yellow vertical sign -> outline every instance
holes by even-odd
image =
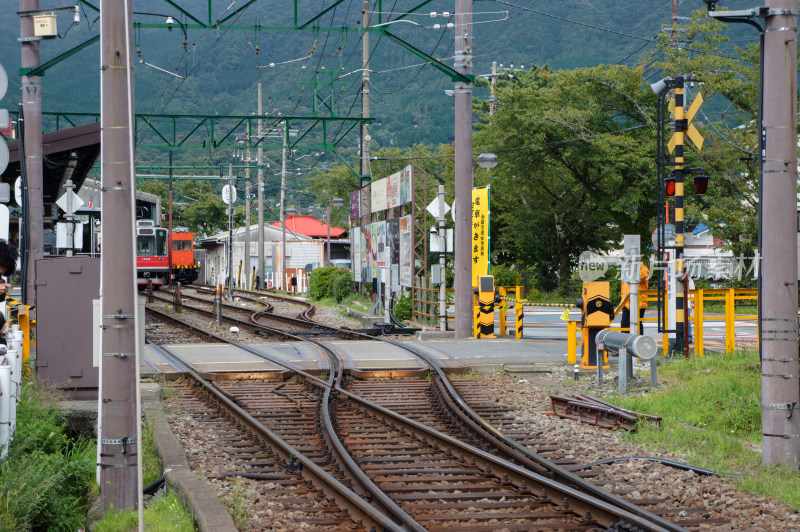
[[[486,187],[472,190],[472,229],[471,233],[472,259],[472,285],[477,286],[477,280],[478,276],[482,276],[489,275],[490,271],[490,187]]]

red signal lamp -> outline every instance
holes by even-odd
[[[675,196],[676,188],[676,182],[674,176],[668,176],[670,177],[665,177],[664,181],[665,187],[665,194],[667,197],[671,197]]]

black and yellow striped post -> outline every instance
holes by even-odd
[[[674,350],[677,354],[684,354],[684,339],[685,323],[683,290],[678,288],[684,276],[683,260],[684,256],[684,156],[685,133],[688,125],[684,112],[684,77],[677,76],[676,83],[673,112],[675,124],[675,132],[671,141],[674,145],[675,208],[675,270],[676,280],[671,284],[674,286],[676,303],[675,307],[676,335]]]
[[[515,303],[515,317],[516,321],[515,338],[517,339],[521,339],[523,334],[524,308],[524,305],[522,300],[517,300]]]
[[[507,312],[509,308],[508,302],[506,297],[507,295],[507,291],[506,287],[497,287],[497,291],[499,292],[501,298],[500,302],[499,311],[499,317],[498,315],[499,322],[498,326],[500,335],[507,335]]]
[[[476,290],[478,297],[478,306],[475,319],[475,338],[497,338],[494,332],[494,306],[495,300],[494,281],[493,276],[479,276]]]

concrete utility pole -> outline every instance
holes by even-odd
[[[23,216],[28,222],[28,240],[22,244],[27,251],[26,264],[26,305],[36,305],[35,262],[43,257],[43,187],[42,144],[42,111],[41,78],[37,76],[27,76],[23,75],[21,79],[22,97],[22,108],[24,116],[24,129],[25,163],[28,196],[27,211]],[[40,47],[41,37],[34,36],[34,17],[22,15],[20,21],[21,70],[30,69],[40,66]],[[35,11],[39,9],[39,0],[20,0],[20,11]]]
[[[169,156],[169,171],[168,210],[168,232],[169,236],[168,241],[168,263],[170,267],[168,274],[168,283],[169,287],[173,287],[172,258],[172,245],[173,223],[173,153],[170,149]]]
[[[257,194],[258,208],[258,249],[257,274],[258,284],[257,289],[264,289],[264,255],[265,251],[264,226],[264,183],[263,160],[262,133],[263,135],[262,104],[262,84],[258,82],[258,100],[257,107],[259,119],[258,124],[258,139],[259,145],[257,154],[258,176],[258,189]]]
[[[797,174],[797,0],[767,0],[764,39],[763,89],[762,204],[762,250],[761,287],[760,346],[762,365],[762,408],[763,464],[781,463],[796,467],[800,464],[800,382],[798,378],[797,263]]]
[[[489,113],[492,117],[496,108],[495,102],[496,102],[495,95],[497,72],[497,63],[493,61],[492,64],[492,68],[490,84],[490,106]]]
[[[250,266],[250,200],[251,186],[248,174],[245,186],[245,240],[244,259],[243,259],[245,271],[245,290],[250,290],[250,281],[252,273]],[[247,171],[249,174],[249,169]]]
[[[369,3],[365,0],[362,11],[362,28],[363,32],[362,47],[362,75],[361,98],[361,114],[362,118],[361,129],[360,186],[359,194],[360,226],[362,232],[369,229],[369,225],[371,221],[371,202],[369,198],[363,198],[364,194],[369,194],[371,185],[370,138],[368,120],[370,116],[370,74],[369,70],[370,62],[370,34],[367,30],[370,19]],[[361,268],[361,256],[352,258],[353,268]],[[361,283],[368,284],[367,293],[371,293],[372,279],[361,278]]]
[[[362,85],[361,89],[362,119],[370,119],[370,90],[369,85],[370,81],[369,64],[370,55],[369,44],[369,38],[370,34],[367,30],[369,22],[369,4],[366,0],[363,5],[362,14],[362,28],[364,28],[362,46]],[[361,145],[360,172],[362,183],[364,176],[371,174],[370,161],[370,144],[371,138],[369,132],[369,125],[368,121],[364,120],[361,125]]]
[[[288,148],[287,150],[289,132],[288,123],[284,120],[284,136],[282,154],[281,186],[280,189],[280,223],[282,230],[281,265],[281,272],[279,285],[282,290],[287,290],[285,279],[286,275],[286,214],[285,199],[286,179],[288,156]]]
[[[472,84],[468,82],[455,82],[455,204],[456,208],[454,253],[455,259],[455,338],[467,338],[472,336],[472,305],[473,297],[471,251],[470,243],[473,177],[472,144]],[[471,76],[473,69],[472,0],[455,0],[455,71]]]
[[[234,211],[234,193],[233,165],[229,164],[228,184],[230,193],[230,201],[228,205],[228,221],[229,237],[228,242],[227,289],[226,299],[233,300],[234,283],[233,266],[233,249],[234,245],[233,241]]]
[[[101,9],[101,163],[103,250],[101,261],[101,295],[100,428],[98,436],[101,499],[104,507],[127,511],[132,509],[137,499],[137,430],[139,418],[136,409],[137,366],[135,328],[137,304],[134,246],[135,216],[134,145],[133,123],[134,111],[132,45],[132,3],[127,2],[102,2]],[[31,211],[31,218],[41,221],[41,216]]]

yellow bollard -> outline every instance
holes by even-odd
[[[521,339],[523,334],[524,314],[524,305],[522,301],[518,299],[515,305],[515,316],[516,326],[515,339]]]
[[[568,364],[576,364],[577,360],[577,327],[578,321],[569,320],[567,323],[568,329]]]
[[[735,350],[735,337],[734,320],[735,308],[734,289],[730,288],[725,292],[725,335],[726,353],[731,355]]]
[[[505,287],[498,287],[498,291],[502,297],[502,302],[499,308],[500,311],[499,316],[499,335],[507,335],[507,325],[506,323],[507,319],[506,314],[509,308],[506,299],[507,292]]]
[[[703,328],[704,320],[703,322],[704,304],[703,306],[704,293],[704,289],[697,289],[695,296],[695,321],[694,342],[696,355],[701,357],[704,356],[703,335]]]

